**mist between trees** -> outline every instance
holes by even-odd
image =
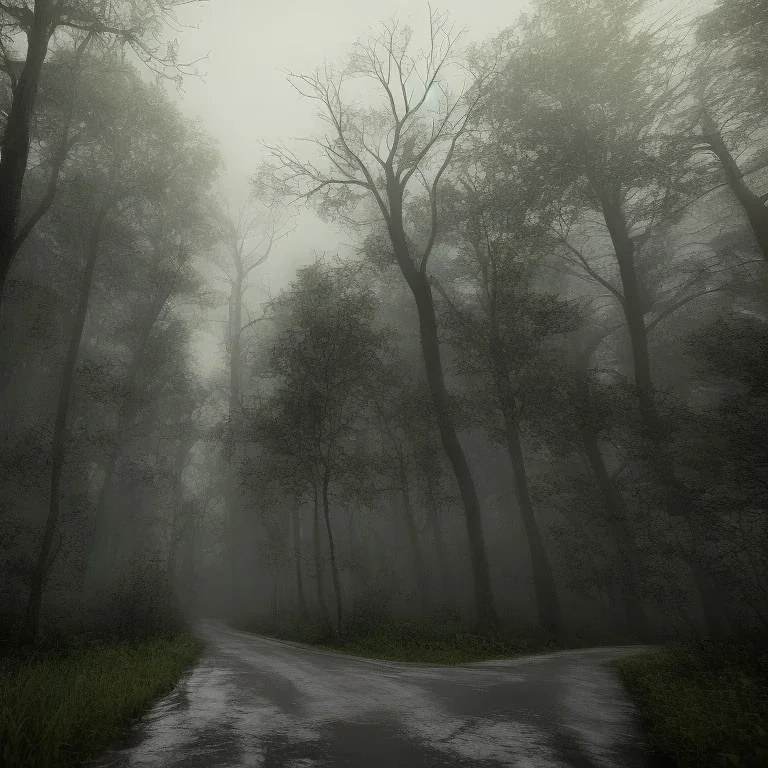
[[[391,19],[361,38],[349,54],[310,73],[287,75],[299,98],[314,101],[318,119],[302,141],[264,145],[264,165],[253,170],[251,200],[241,209],[215,194],[221,166],[214,140],[181,115],[166,82],[191,71],[164,42],[177,3],[146,0],[100,3],[0,2],[2,153],[0,157],[0,259],[2,263],[0,546],[2,636],[12,642],[92,636],[137,638],[167,631],[196,616],[214,616],[341,637],[403,619],[456,614],[488,631],[501,625],[562,640],[578,636],[610,642],[764,630],[768,619],[768,208],[768,39],[766,2],[727,0],[701,14],[676,15],[641,0],[541,0],[495,38],[468,48],[447,14],[424,8],[429,44],[419,48],[405,24]],[[258,290],[302,206],[335,224],[354,254],[318,254],[283,291],[265,298]],[[210,376],[197,370],[195,340],[228,304],[220,369]]]

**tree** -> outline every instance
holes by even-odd
[[[386,228],[392,259],[396,262],[411,291],[418,313],[421,345],[426,372],[444,450],[449,458],[463,501],[471,557],[478,621],[484,625],[497,622],[492,592],[478,496],[466,454],[460,442],[445,381],[428,266],[438,232],[439,184],[467,131],[468,122],[483,95],[482,83],[491,76],[490,71],[464,72],[467,79],[459,95],[452,94],[449,85],[452,67],[457,64],[457,39],[446,15],[430,12],[429,49],[424,55],[413,54],[412,30],[395,22],[385,25],[380,33],[357,43],[344,69],[338,72],[327,66],[311,75],[290,75],[290,81],[302,96],[316,101],[331,134],[313,141],[324,167],[304,161],[286,147],[269,147],[276,162],[273,179],[282,190],[297,192],[301,198],[315,202],[323,215],[349,217],[363,200],[374,205],[377,218]],[[417,183],[421,183],[428,199],[429,225],[427,237],[418,242],[409,236],[403,206]],[[380,100],[373,106],[355,106],[344,90],[347,80],[363,83],[373,79]]]
[[[768,121],[768,112],[762,91],[766,84],[746,75],[737,66],[741,48],[727,45],[713,46],[709,39],[691,54],[695,69],[692,75],[690,86],[694,103],[692,107],[682,110],[682,120],[695,126],[687,131],[692,135],[695,152],[713,155],[720,167],[720,174],[746,216],[763,259],[768,261],[768,195],[757,195],[746,178],[753,172],[766,166],[765,146],[760,147],[760,137]]]
[[[114,248],[124,246],[128,233],[147,214],[149,208],[162,200],[164,190],[172,180],[186,181],[191,167],[197,165],[199,157],[205,157],[206,149],[199,136],[169,103],[160,89],[143,85],[135,71],[113,72],[105,92],[111,101],[109,119],[100,125],[101,130],[87,153],[82,155],[77,171],[68,179],[69,235],[84,252],[85,265],[62,375],[52,444],[49,507],[31,587],[25,622],[24,637],[32,641],[37,634],[42,595],[60,510],[61,483],[67,443],[67,428],[74,378],[99,255],[105,245]]]
[[[741,69],[749,73],[757,73],[762,79],[764,89],[768,84],[768,3],[764,0],[719,0],[715,8],[701,18],[698,24],[698,36],[702,43],[721,45],[727,43],[736,54],[736,61]]]
[[[166,66],[176,67],[175,45],[168,44],[166,52],[162,52],[155,36],[164,22],[172,16],[173,8],[187,0],[123,0],[113,3],[90,3],[79,0],[35,0],[33,7],[23,0],[9,0],[0,4],[0,54],[3,64],[2,69],[11,82],[12,99],[0,142],[0,294],[19,246],[18,237],[29,225],[19,226],[19,216],[30,145],[30,132],[41,76],[51,40],[56,30],[81,36],[80,53],[94,37],[114,39],[129,46],[138,57],[159,71]],[[12,48],[12,39],[21,32],[28,42],[21,62],[16,61]],[[54,162],[51,178],[54,185],[61,167]]]
[[[146,249],[144,263],[133,265],[134,296],[129,321],[129,357],[120,389],[117,425],[108,448],[103,480],[96,507],[90,550],[94,556],[101,545],[108,522],[108,506],[114,502],[113,479],[140,404],[137,394],[146,359],[147,350],[163,321],[185,304],[204,305],[207,300],[200,277],[193,266],[194,257],[199,256],[213,236],[207,216],[207,195],[217,164],[216,154],[206,150],[204,137],[198,136],[198,160],[194,166],[177,167],[169,184],[155,201],[155,207],[144,214],[139,222],[140,228],[135,234],[141,246]],[[105,574],[95,565],[93,575],[100,579]]]
[[[230,289],[227,331],[227,345],[229,377],[228,402],[228,434],[225,440],[224,462],[231,468],[235,461],[238,425],[241,421],[243,405],[243,355],[247,338],[246,331],[253,328],[258,320],[244,317],[248,310],[244,299],[251,285],[250,280],[252,273],[264,264],[271,255],[274,244],[291,231],[291,219],[276,201],[266,201],[254,195],[236,216],[222,210],[219,215],[218,233],[223,250],[214,254],[213,260]],[[238,545],[240,528],[239,501],[235,480],[236,470],[228,480],[225,498],[229,516],[230,554],[234,592],[236,593],[242,580],[240,565],[242,553]]]
[[[532,212],[520,179],[503,193],[498,184],[485,182],[496,175],[491,168],[475,171],[465,168],[459,179],[460,184],[445,212],[452,223],[445,227],[457,251],[451,270],[452,286],[438,286],[448,308],[446,324],[459,351],[459,366],[463,374],[480,375],[483,389],[490,383],[491,398],[477,392],[477,422],[483,422],[482,413],[500,414],[504,427],[500,430],[495,419],[491,417],[490,433],[505,445],[512,466],[516,496],[528,543],[540,623],[548,631],[559,635],[563,630],[561,613],[552,571],[531,500],[520,422],[527,407],[526,393],[540,373],[536,361],[540,348],[551,337],[572,330],[577,319],[572,309],[555,295],[537,292],[533,285],[540,256],[548,244],[542,233],[540,223],[532,226],[526,224]]]
[[[400,498],[400,510],[407,533],[415,580],[421,604],[422,615],[427,615],[429,604],[429,585],[414,504],[415,489],[410,478],[414,470],[418,470],[414,448],[423,419],[424,393],[421,387],[408,386],[402,373],[405,367],[403,360],[391,359],[385,365],[377,382],[374,406],[376,425],[381,445],[380,472],[384,479],[384,488],[376,489],[385,493],[391,486],[396,489]]]
[[[523,20],[520,31],[523,43],[511,54],[505,75],[497,85],[507,88],[507,98],[499,100],[496,121],[507,126],[500,140],[527,151],[547,183],[562,246],[580,267],[613,296],[621,308],[628,333],[646,462],[666,487],[668,513],[691,523],[701,509],[693,491],[680,482],[668,444],[669,435],[658,409],[648,341],[648,293],[637,261],[662,223],[674,222],[676,213],[691,198],[690,171],[686,156],[664,130],[684,90],[684,81],[678,76],[674,30],[653,21],[643,25],[635,20],[646,4],[640,0],[571,4],[562,0],[540,0],[533,15]],[[592,213],[602,222],[601,243],[608,240],[620,278],[621,290],[601,276],[593,260],[570,240],[581,222],[590,235],[595,223]],[[708,626],[715,632],[722,631],[721,601],[693,546],[688,554]]]
[[[615,330],[615,324],[602,327],[579,326],[576,332],[541,355],[528,379],[526,425],[544,439],[551,453],[568,457],[576,456],[585,461],[598,494],[588,498],[583,522],[594,535],[604,529],[614,544],[619,565],[618,574],[620,593],[627,626],[633,636],[643,641],[649,641],[649,622],[644,603],[641,556],[635,543],[632,512],[618,485],[621,473],[627,470],[628,461],[621,451],[606,452],[605,445],[615,445],[633,407],[633,398],[621,386],[614,372],[594,367],[593,357],[600,346]],[[613,460],[613,466],[609,465],[606,454]]]
[[[318,263],[299,271],[297,280],[271,304],[280,328],[269,354],[269,374],[276,379],[276,385],[257,424],[257,439],[264,441],[269,449],[290,458],[295,471],[301,472],[311,493],[315,514],[322,508],[327,535],[336,609],[335,632],[342,633],[343,607],[336,542],[331,521],[331,503],[342,495],[347,477],[359,478],[358,467],[361,462],[361,413],[367,408],[373,383],[380,367],[379,356],[385,343],[385,333],[374,329],[372,323],[376,307],[372,293],[356,281],[349,268],[328,266]],[[320,548],[316,525],[315,548]],[[322,597],[322,581],[318,585],[318,597]]]

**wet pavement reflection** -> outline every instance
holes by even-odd
[[[156,704],[115,747],[94,764],[100,768],[158,767],[167,768],[329,768],[339,766],[372,768],[520,766],[526,768],[649,768],[652,764],[635,712],[609,662],[638,648],[611,648],[571,651],[523,659],[445,667],[404,664],[359,659],[250,635],[207,621],[199,629],[209,645],[198,665],[184,676],[174,691]]]

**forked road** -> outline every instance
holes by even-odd
[[[218,767],[289,768],[340,767],[387,768],[519,766],[523,768],[604,768],[646,768],[652,764],[635,714],[612,667],[612,660],[638,649],[610,648],[571,651],[513,660],[444,667],[363,660],[246,634],[208,621],[199,629],[209,645],[197,666],[135,726],[122,745],[103,757],[98,766],[154,766],[165,768],[214,768]]]

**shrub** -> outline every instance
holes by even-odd
[[[671,647],[663,652],[629,657],[618,662],[619,669],[646,722],[650,741],[658,751],[682,768],[707,765],[712,768],[755,768],[768,765],[768,648],[763,637],[762,642],[753,640],[713,642],[697,641]]]
[[[155,637],[172,636],[182,631],[186,624],[181,607],[163,570],[157,567],[147,566],[132,568],[121,576],[115,585],[97,595],[91,607],[90,614],[83,628],[85,635],[91,639],[136,642]]]

